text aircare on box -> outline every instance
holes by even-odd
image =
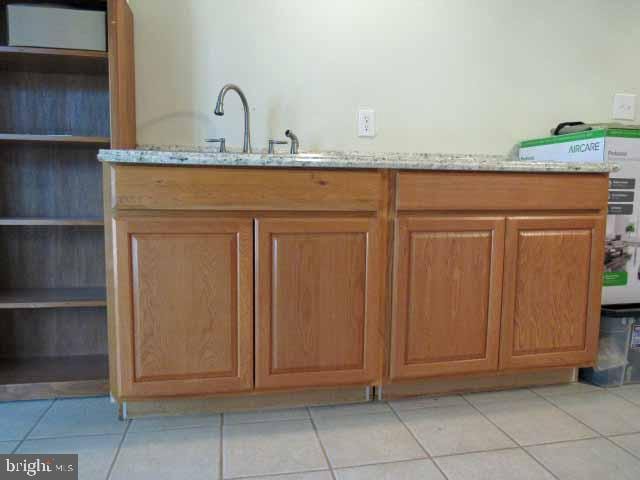
[[[640,129],[634,128],[602,128],[589,131],[571,134],[534,139],[521,142],[519,152],[519,160],[530,161],[586,162],[598,163],[605,162],[615,162],[630,160],[640,161]]]

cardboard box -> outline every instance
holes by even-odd
[[[595,163],[610,162],[614,163],[631,160],[640,161],[640,129],[634,128],[602,128],[585,132],[527,140],[520,143],[519,154],[520,160],[529,161],[549,161],[585,163]]]
[[[86,10],[49,6],[25,4],[8,4],[7,9],[8,45],[13,46],[55,48],[106,51],[106,13],[102,11]]]
[[[628,160],[621,160],[617,162],[620,167],[618,171],[610,174],[609,185],[609,202],[606,229],[605,262],[603,298],[603,304],[607,305],[640,303],[640,239],[638,230],[640,217],[640,159],[636,158]]]
[[[520,145],[519,159],[529,161],[590,162],[610,162],[619,165],[619,170],[610,174],[609,181],[609,199],[606,229],[605,260],[602,305],[635,304],[640,303],[640,130],[637,126],[628,128],[604,126],[590,131],[523,141]]]

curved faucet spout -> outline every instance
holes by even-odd
[[[235,91],[240,97],[244,111],[244,136],[243,153],[251,153],[251,147],[250,124],[250,118],[248,102],[246,97],[242,90],[237,85],[231,84],[225,84],[219,93],[214,113],[218,116],[224,116],[224,99],[228,91],[231,90]]]

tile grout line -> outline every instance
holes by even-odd
[[[337,469],[342,470],[355,469],[367,467],[411,463],[411,462],[430,461],[434,462],[440,459],[476,454],[500,452],[514,450],[521,450],[521,447],[517,446],[488,450],[478,450],[460,453],[449,454],[434,456],[430,458],[417,458],[402,460],[397,460],[377,462],[354,465],[350,466],[340,467]],[[313,470],[291,473],[262,474],[258,474],[247,476],[232,477],[223,480],[249,480],[257,478],[267,478],[300,474],[324,472],[329,472],[328,468],[327,470]]]
[[[638,403],[632,400],[630,400],[619,394],[613,389],[606,388],[604,390],[619,398],[621,398],[634,405],[635,406],[640,407],[640,403]],[[622,387],[618,387],[616,388],[620,388]]]
[[[329,468],[330,474],[333,480],[337,480],[336,474],[335,474],[333,466],[326,451],[325,447],[320,437],[318,429],[310,409],[310,407],[305,407],[308,415],[317,440],[321,448],[321,450]]]
[[[426,454],[426,459],[430,460],[437,470],[438,470],[445,480],[449,480],[449,478],[432,456],[427,450],[408,426],[402,419],[392,406],[386,401],[387,406],[391,409],[392,413],[413,439],[424,453]]]
[[[122,436],[118,445],[113,459],[107,472],[106,480],[110,479],[114,468],[121,451],[122,447],[127,436],[132,423],[131,419],[125,420],[127,424],[122,434]]]
[[[551,405],[558,409],[582,425],[596,434],[595,438],[605,438],[605,435],[590,426],[583,421],[578,418],[555,403],[550,399],[548,399],[536,392],[531,390],[534,394],[541,398]],[[583,440],[588,440],[587,438]],[[578,441],[580,440],[575,440]]]
[[[640,434],[640,430],[621,433],[615,433],[610,435],[604,434],[600,432],[593,427],[590,426],[561,407],[557,405],[552,404],[557,408],[575,420],[591,430],[596,434],[596,435],[590,439],[604,438],[615,437],[619,436]],[[584,440],[589,440],[589,438],[585,438]],[[573,441],[579,441],[578,439]]]
[[[317,419],[327,419],[342,418],[353,417],[372,416],[391,413],[385,410],[383,411],[365,412],[361,412],[341,414],[333,414],[317,415]],[[313,414],[309,410],[309,415],[313,418]],[[307,407],[310,409],[319,407]],[[288,421],[286,420],[274,420],[277,421]],[[367,403],[363,403],[362,405],[367,405]],[[388,405],[390,410],[393,409]],[[300,420],[298,419],[290,419],[293,420]],[[249,422],[252,423],[259,423],[257,422]],[[349,405],[348,403],[344,405]]]
[[[59,399],[53,399],[51,403],[43,412],[38,418],[34,424],[19,442],[14,449],[13,452],[14,454],[22,446],[29,436],[41,422],[47,413],[51,410],[53,406]]]
[[[555,480],[560,480],[558,476],[553,472],[545,465],[534,456],[525,448],[514,438],[499,426],[486,415],[475,405],[470,401],[463,395],[463,399],[476,411],[491,424],[501,432],[508,438],[521,450],[537,464],[550,474]],[[526,390],[531,391],[530,388]]]
[[[626,452],[636,459],[640,461],[640,455],[639,455],[620,445],[613,441],[611,438],[607,437],[602,437],[605,439],[615,446]],[[634,434],[629,434],[632,435],[636,435]],[[620,436],[624,436],[626,435],[622,435]]]
[[[257,425],[267,423],[275,423],[294,422],[304,420],[308,420],[310,417],[302,417],[298,418],[286,418],[276,419],[260,420],[252,421],[234,422],[226,424],[229,426],[252,425]],[[190,428],[198,428],[196,427],[187,427]]]
[[[396,410],[396,408],[390,403],[388,403],[389,408],[393,411],[399,414],[405,413],[409,413],[423,410],[428,409],[442,409],[456,407],[463,404],[457,403],[446,404],[440,405],[430,405],[410,407],[404,409],[400,409]],[[451,396],[456,396],[462,398],[463,395],[457,394]]]
[[[628,453],[636,459],[640,460],[640,456],[639,456],[614,442],[610,437],[616,437],[640,434],[640,432],[635,432],[616,434],[609,436],[601,433],[594,428],[591,427],[565,410],[561,407],[532,389],[531,391],[535,394],[542,398],[555,407],[578,422],[596,433],[596,437],[589,439],[581,439],[584,440],[603,439],[615,446]],[[637,405],[636,404],[616,394],[609,391],[609,389],[603,388],[599,390],[595,390],[592,392],[585,392],[586,394],[600,392],[604,392],[627,401],[633,405]],[[575,441],[559,442],[555,443],[566,443],[575,442],[581,440],[573,440]]]
[[[548,442],[530,445],[525,448],[533,447],[566,443],[597,439],[602,438],[606,438],[606,435],[602,434],[597,430],[575,416],[558,405],[554,403],[551,399],[546,397],[532,389],[528,389],[533,393],[543,400],[544,400],[550,405],[556,408],[595,434],[591,437],[572,440],[567,440]],[[599,392],[597,389],[591,392],[578,393],[577,395],[587,394]],[[557,394],[556,397],[559,396],[576,395],[575,393],[570,393],[566,394]],[[605,391],[603,388],[599,391]]]
[[[61,439],[59,440],[66,439],[82,438],[91,437],[95,437],[114,436],[121,435],[121,433],[80,433],[76,434],[66,435],[65,434],[49,436],[37,437],[32,437],[28,439],[31,441],[48,440]],[[134,433],[148,433],[160,431],[177,430],[181,430],[189,428],[204,428],[201,426],[199,427],[170,428],[158,430],[152,430],[137,432],[131,432]]]
[[[595,390],[591,391],[575,393],[560,394],[554,395],[557,397],[572,395],[577,396],[584,396],[602,393],[607,394],[622,400],[626,403],[636,408],[640,408],[640,404],[636,404],[636,403],[611,391],[610,389],[606,388],[600,388],[599,390]],[[556,407],[561,408],[553,402],[552,398],[547,398],[531,389],[532,393],[537,395]]]
[[[262,474],[251,474],[247,476],[241,476],[229,477],[223,480],[258,480],[275,478],[290,477],[298,475],[304,475],[314,473],[323,473],[325,472],[330,473],[330,469],[323,469],[319,470],[308,470],[297,472],[282,473]]]
[[[512,450],[518,450],[522,448],[517,445],[514,446],[497,448],[493,448],[486,450],[475,450],[456,453],[446,454],[433,456],[432,458],[435,462],[435,460],[444,459],[452,457],[464,456],[468,455],[486,453],[491,453],[507,451]]]
[[[220,413],[220,424],[219,429],[220,433],[219,448],[219,469],[218,467],[219,475],[219,480],[224,480],[224,449],[223,451],[224,445],[223,441],[224,431],[224,417],[225,417],[224,413]]]
[[[511,447],[492,448],[487,450],[475,450],[466,452],[437,455],[432,455],[432,459],[441,458],[487,452],[492,452],[517,449],[530,447],[551,445],[574,442],[584,440],[591,440],[602,437],[599,433],[591,429],[596,434],[592,437],[588,437],[580,439],[570,440],[561,440],[538,443],[527,445],[522,447],[514,440],[515,445]],[[461,405],[449,405],[451,406],[425,407],[404,412],[401,413],[413,413],[424,410],[431,410],[434,408],[441,408],[439,409],[459,407]],[[612,435],[613,436],[618,436],[633,435],[640,432],[633,432],[629,433]],[[502,428],[495,426],[502,431]],[[490,419],[486,419],[493,423]],[[505,435],[509,436],[505,431]]]

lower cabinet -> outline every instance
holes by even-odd
[[[106,168],[109,328],[112,391],[119,400],[381,384],[460,375],[485,374],[588,365],[596,359],[607,196],[607,175],[537,174],[462,172],[352,171],[146,167],[118,165]]]
[[[253,385],[253,281],[252,246],[253,224],[251,219],[219,219],[160,217],[127,217],[114,220],[116,302],[119,379],[121,395],[131,397],[201,394],[250,390]]]
[[[233,218],[121,216],[114,221],[116,300],[120,394],[130,397],[208,394],[268,389],[367,384],[378,380],[383,352],[386,255],[381,238],[381,221],[376,217],[297,217]],[[416,215],[401,215],[396,219],[391,344],[390,380],[399,380],[495,371],[583,365],[592,362],[597,349],[602,254],[603,217],[586,215],[566,216]]]
[[[391,350],[391,379],[414,378],[497,370],[498,360],[505,218],[501,217],[473,216],[465,217],[439,217],[401,216],[397,219]]]
[[[390,373],[391,380],[489,371],[581,366],[593,362],[598,348],[599,314],[603,257],[603,217],[586,215],[564,216],[483,217],[479,216],[401,216],[397,220]]]
[[[506,369],[584,365],[593,361],[597,353],[603,257],[604,219],[599,216],[528,216],[507,218],[506,249],[502,321],[501,368]]]
[[[292,218],[259,218],[256,224],[257,253],[256,266],[256,388],[308,387],[338,385],[362,385],[377,379],[383,345],[379,342],[382,296],[381,286],[385,270],[383,266],[386,256],[380,246],[378,220],[374,218]]]
[[[117,337],[120,365],[120,392],[126,397],[209,394],[252,390],[254,386],[261,389],[340,385],[365,385],[379,378],[382,348],[380,327],[385,255],[381,248],[379,221],[376,217],[314,218],[193,218],[124,216],[114,220],[117,296]],[[258,302],[254,313],[254,295]]]

